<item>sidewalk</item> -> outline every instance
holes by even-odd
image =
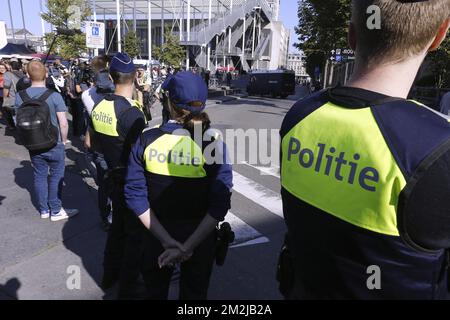
[[[75,147],[69,146],[66,151],[66,162],[65,185],[63,196],[63,205],[67,208],[75,208],[80,210],[80,214],[69,221],[53,222],[46,220],[41,220],[32,200],[33,176],[32,168],[27,150],[16,143],[15,139],[9,132],[5,132],[5,126],[0,123],[0,160],[2,164],[0,172],[0,299],[102,299],[104,294],[97,284],[100,280],[102,256],[106,235],[101,228],[96,202],[96,192],[93,185],[85,176],[85,171],[76,164],[83,156]],[[69,276],[66,269],[70,266],[79,267],[81,272],[81,290],[69,290],[65,284]]]
[[[107,234],[102,230],[96,200],[96,186],[91,174],[92,169],[84,153],[80,152],[81,143],[74,141],[74,146],[70,145],[66,149],[66,161],[65,184],[63,195],[63,206],[67,208],[75,208],[80,211],[79,215],[67,221],[53,222],[49,220],[41,220],[33,202],[33,173],[28,152],[23,146],[19,145],[13,135],[5,130],[5,125],[0,122],[0,159],[1,163],[0,178],[0,300],[5,299],[109,299],[114,297],[114,289],[106,293],[99,288],[102,272],[103,251]],[[66,284],[73,272],[74,267],[80,271],[81,288],[70,290]],[[207,102],[207,107],[228,101],[239,99],[242,95],[216,98]],[[153,120],[150,125],[160,123],[161,106],[155,103]]]

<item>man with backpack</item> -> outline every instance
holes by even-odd
[[[51,221],[58,221],[66,219],[77,214],[78,210],[65,210],[62,206],[61,198],[65,167],[65,143],[67,142],[68,126],[66,115],[67,108],[60,94],[46,88],[46,68],[40,61],[32,61],[28,66],[28,73],[32,83],[31,87],[17,94],[15,103],[16,109],[16,121],[19,134],[23,145],[29,150],[33,171],[35,194],[41,219],[50,218]]]

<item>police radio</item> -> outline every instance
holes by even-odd
[[[220,266],[224,265],[225,260],[228,250],[229,245],[235,240],[235,235],[231,228],[230,224],[227,222],[225,222],[220,225],[220,227],[216,229],[217,234],[216,253],[216,265]]]

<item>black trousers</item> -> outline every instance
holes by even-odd
[[[191,258],[180,265],[179,300],[206,300],[212,270],[215,257],[216,239],[215,230],[196,248]],[[148,293],[148,299],[153,300],[167,300],[170,286],[170,282],[174,269],[167,267],[160,269],[158,265],[158,257],[165,251],[159,241],[151,234],[147,232],[144,242],[144,255],[142,269],[142,273]],[[162,223],[171,236],[178,241],[183,242],[194,232],[199,222],[195,223]]]
[[[142,298],[139,292],[139,285],[138,281],[140,274],[140,268],[142,261],[143,248],[142,247],[143,236],[146,230],[134,213],[127,208],[123,194],[123,185],[115,183],[112,192],[111,197],[113,212],[112,224],[108,234],[107,240],[104,253],[104,276],[113,274],[118,276],[119,284],[119,288],[118,299],[138,299]]]
[[[14,107],[2,107],[1,110],[4,118],[8,127],[11,128],[15,128],[14,115]]]
[[[73,121],[72,123],[73,131],[73,135],[76,137],[80,137],[81,135],[85,135],[87,128],[87,123],[83,103],[80,97],[76,99],[70,99],[71,112]]]

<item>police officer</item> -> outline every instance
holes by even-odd
[[[119,279],[119,298],[136,298],[136,280],[139,275],[139,264],[141,257],[141,246],[142,226],[136,217],[127,208],[123,195],[123,188],[127,162],[132,146],[145,127],[146,121],[143,113],[136,101],[131,100],[133,94],[135,74],[135,67],[130,57],[126,54],[118,53],[112,60],[110,67],[110,74],[115,86],[115,93],[108,95],[93,108],[91,115],[91,131],[93,143],[93,147],[103,154],[109,169],[107,174],[109,183],[113,210],[112,224],[108,236],[104,256],[104,272],[102,286],[106,289],[110,287]]]
[[[298,299],[440,299],[448,297],[446,249],[450,248],[450,124],[448,119],[420,104],[406,99],[417,72],[427,53],[437,48],[444,39],[449,26],[450,2],[446,0],[428,1],[384,1],[381,10],[381,29],[367,28],[367,7],[381,3],[375,0],[359,1],[353,1],[353,14],[349,38],[352,49],[356,49],[355,73],[346,87],[339,86],[313,95],[296,103],[286,116],[281,128],[281,175],[283,208],[288,230],[288,243],[293,260],[294,282],[288,297]]]
[[[232,170],[226,159],[226,148],[216,133],[210,127],[210,122],[207,114],[203,112],[207,96],[207,88],[202,78],[190,72],[181,72],[166,79],[162,87],[168,94],[172,120],[158,128],[151,129],[143,133],[133,148],[129,161],[125,190],[125,197],[129,207],[149,230],[146,237],[142,272],[150,299],[167,299],[171,275],[175,264],[181,263],[180,286],[180,299],[206,299],[209,281],[215,256],[216,235],[215,230],[218,222],[223,220],[230,207],[230,202],[232,183]]]

